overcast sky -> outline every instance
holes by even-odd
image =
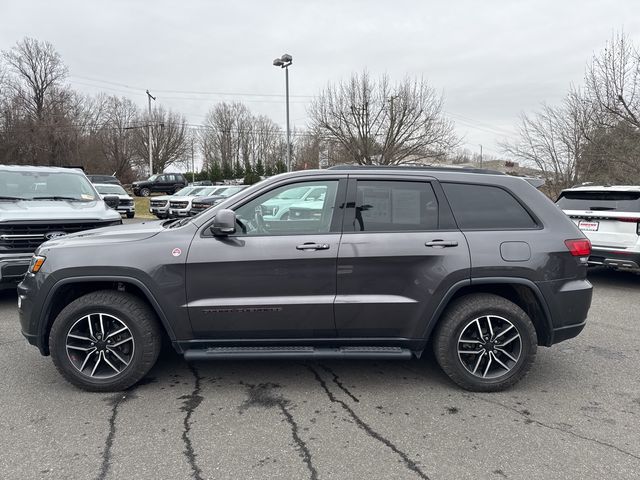
[[[100,91],[128,96],[144,107],[147,87],[163,106],[181,111],[192,124],[201,124],[210,105],[221,100],[242,100],[256,113],[265,113],[284,126],[284,72],[272,66],[272,60],[284,53],[292,54],[294,62],[290,68],[292,125],[303,130],[307,124],[306,104],[327,82],[337,81],[365,68],[373,74],[385,73],[399,79],[406,75],[423,76],[445,96],[445,107],[468,148],[477,151],[482,143],[486,154],[500,154],[498,141],[511,136],[520,111],[531,112],[542,102],[557,103],[572,83],[581,84],[586,62],[616,30],[624,29],[640,46],[640,0],[591,1],[587,0],[520,1],[464,0],[434,1],[348,1],[320,0],[256,1],[56,1],[0,0],[0,49],[6,50],[25,35],[52,42],[70,69],[70,85],[88,94]]]

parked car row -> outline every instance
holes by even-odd
[[[224,185],[220,186],[192,186],[186,187],[177,192],[173,195],[154,197],[150,199],[150,213],[161,219],[193,216],[220,202],[226,198],[246,188],[244,185]]]

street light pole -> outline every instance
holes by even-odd
[[[152,130],[151,107],[151,100],[156,100],[156,97],[152,96],[148,90],[145,91],[148,97],[148,113],[149,117],[148,122],[148,144],[149,166],[149,176],[153,176],[152,157]]]
[[[280,58],[276,58],[273,62],[273,66],[284,68],[285,70],[285,77],[286,99],[286,118],[287,140],[287,171],[291,171],[291,157],[292,153],[290,137],[290,125],[289,102],[289,81],[288,68],[292,63],[292,56],[288,54],[283,54]]]
[[[286,118],[287,140],[287,171],[291,171],[291,150],[290,129],[289,96],[289,84],[288,65],[285,69],[286,96]]]

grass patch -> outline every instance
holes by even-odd
[[[150,197],[140,197],[134,196],[135,208],[135,217],[142,218],[150,218],[155,219],[156,217],[149,212],[150,201]]]

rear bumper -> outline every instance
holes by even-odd
[[[572,280],[560,280],[541,282],[537,284],[546,301],[551,322],[551,331],[547,342],[549,346],[574,337],[580,333],[585,326],[589,309],[591,305],[593,287],[587,279],[574,279]]]
[[[619,269],[640,270],[640,252],[619,250],[614,249],[593,247],[591,256],[589,257],[588,264],[594,266],[604,266]]]
[[[578,324],[561,327],[553,330],[553,344],[558,343],[568,339],[576,337],[583,330],[586,325],[586,320]]]

